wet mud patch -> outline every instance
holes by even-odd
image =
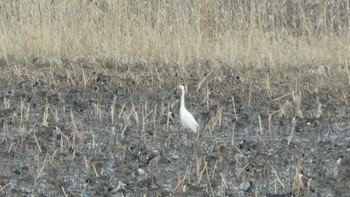
[[[24,70],[9,71],[14,77],[2,79],[1,109],[0,174],[0,192],[5,195],[100,196],[132,196],[140,194],[159,196],[335,196],[345,196],[349,190],[350,171],[349,152],[349,87],[345,84],[324,85],[335,76],[346,77],[337,73],[331,73],[316,82],[307,74],[298,73],[290,76],[278,70],[273,71],[241,68],[233,69],[212,67],[208,62],[201,64],[189,74],[173,66],[147,66],[140,64],[129,66],[115,64],[111,61],[97,70],[92,65],[78,64],[73,66],[42,68],[35,71]],[[199,136],[182,127],[178,115],[180,94],[175,88],[180,84],[187,84],[186,105],[200,124]]]

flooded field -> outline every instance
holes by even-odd
[[[116,63],[99,65],[98,69],[92,64],[83,64],[79,62],[61,66],[47,66],[34,63],[25,67],[5,67],[1,78],[0,183],[1,196],[234,196],[349,196],[350,186],[350,116],[348,74],[344,66],[334,70],[317,70],[311,73],[312,68],[302,67],[310,72],[300,72],[301,68],[289,67],[273,70],[248,66],[224,67],[213,66],[213,62],[206,62],[186,69],[165,65],[146,66],[142,63],[126,65]],[[179,85],[185,85],[189,88],[186,97],[186,107],[193,114],[200,126],[199,136],[182,127],[179,117],[180,91],[176,89]]]

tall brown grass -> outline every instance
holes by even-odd
[[[293,64],[297,65],[310,64],[341,64],[350,59],[349,47],[350,43],[349,31],[350,9],[349,1],[341,0],[312,1],[275,0],[271,1],[263,0],[238,1],[188,0],[181,1],[165,0],[154,0],[150,1],[138,0],[60,0],[27,1],[5,0],[0,2],[0,51],[3,57],[14,56],[24,58],[40,57],[49,58],[104,57],[127,62],[132,62],[138,60],[183,64],[209,59],[230,63],[253,64],[257,66]]]

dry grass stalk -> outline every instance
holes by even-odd
[[[156,121],[157,113],[157,102],[154,107],[153,116],[153,127],[154,125],[153,131],[154,129],[153,134],[153,139],[154,141],[152,142],[156,143],[157,138],[158,128],[157,126],[158,122]]]
[[[8,109],[10,108],[10,100],[5,97],[4,96],[3,100],[5,108]]]
[[[102,110],[100,109],[100,105],[97,103],[93,103],[95,118],[100,122],[102,122]]]
[[[89,78],[86,77],[85,72],[83,68],[81,68],[82,72],[83,81],[84,87],[85,90],[87,86],[88,81],[89,83]]]
[[[57,108],[54,109],[54,112],[52,108],[50,108],[50,111],[52,115],[54,118],[55,123],[58,123],[60,119],[59,120],[59,116]]]
[[[84,162],[87,170],[89,170],[89,167],[88,162],[85,155],[84,155],[83,159],[84,157]]]
[[[210,96],[210,91],[208,86],[208,82],[206,85],[206,94],[204,100],[205,98],[206,108],[207,106],[207,111],[211,110],[209,109],[210,103],[210,99],[209,94]]]
[[[132,100],[131,98],[132,109],[131,110],[131,114],[132,114],[134,119],[136,123],[137,126],[139,124],[139,120],[138,113]]]
[[[42,151],[39,143],[35,133],[33,133],[33,135],[37,145],[40,152],[41,154]]]
[[[28,122],[30,113],[30,106],[32,105],[28,105],[26,110],[25,121]]]
[[[10,182],[4,185],[5,186],[0,186],[0,192],[4,192],[7,187],[12,185],[12,183]]]
[[[77,138],[76,136],[78,135],[78,138],[81,139],[80,133],[79,133],[77,125],[72,111],[70,111],[71,125],[73,132],[73,133],[72,147],[75,147],[76,138]]]
[[[251,105],[252,97],[253,86],[252,88],[252,84],[251,82],[249,86],[248,99],[248,107],[252,106]]]
[[[187,167],[185,172],[182,178],[179,176],[178,179],[177,183],[174,189],[174,192],[179,192],[180,190],[180,189],[184,188],[186,179],[187,177],[188,171],[188,167]]]
[[[69,197],[68,196],[63,186],[61,188],[65,197]]]
[[[223,185],[224,183],[225,188],[228,188],[227,182],[225,176],[222,172],[219,172],[219,173],[221,177]]]
[[[277,180],[284,190],[286,189],[285,185],[284,185],[279,176],[277,173],[277,172],[273,166],[272,169],[275,175]],[[278,191],[279,191],[278,187],[276,186],[275,185],[275,190]]]
[[[237,113],[236,112],[235,101],[233,95],[232,98],[233,110],[234,112],[235,120],[238,121]]]
[[[292,119],[292,126],[290,136],[288,137],[287,146],[289,146],[291,141],[293,137],[296,124],[297,121],[295,117]]]
[[[270,78],[268,74],[266,77],[265,83],[267,94],[270,98],[273,94],[271,93],[273,92],[271,88],[270,82]]]
[[[269,134],[272,134],[272,124],[271,123],[272,115],[270,112],[268,115],[268,130]]]
[[[210,177],[207,166],[207,162],[205,162],[205,168],[204,168],[206,172],[207,180],[211,193],[212,196],[214,196],[214,194],[212,186],[210,180],[211,180]]]
[[[349,67],[346,59],[345,64],[345,68],[347,73],[348,79],[348,85],[350,85],[350,74]]]
[[[302,118],[303,118],[302,112],[301,109],[301,92],[298,93],[300,94],[295,94],[293,90],[292,92],[292,96],[294,105],[294,110],[295,116]]]
[[[111,108],[111,127],[114,127],[115,126],[115,122],[114,118],[115,110],[116,100],[116,96],[113,96],[113,98]]]
[[[48,126],[48,113],[49,105],[47,99],[46,100],[46,105],[45,103],[43,118],[42,125],[46,127]]]
[[[322,104],[320,102],[318,97],[316,98],[317,100],[317,110],[315,114],[315,118],[317,118],[317,119],[321,117],[322,113]]]
[[[208,123],[205,128],[205,130],[208,129],[210,134],[211,135],[212,135],[212,131],[215,130],[215,126],[221,126],[222,124],[222,108],[218,106],[216,110],[216,112],[215,116],[211,118],[211,119]]]
[[[197,92],[198,92],[206,81],[213,71],[212,69],[198,84],[197,88]],[[208,90],[208,85],[207,88]],[[208,84],[207,82],[206,84]]]
[[[301,164],[299,161],[297,165],[295,165],[295,174],[293,178],[293,184],[292,186],[293,190],[298,192],[302,189],[304,189],[303,177],[303,173],[302,175],[300,168],[301,170]]]
[[[235,136],[235,129],[236,123],[234,122],[232,129],[232,134],[231,141],[231,145],[234,146]]]
[[[47,165],[47,164],[51,159],[48,158],[49,156],[50,155],[46,154],[42,162],[41,163],[39,159],[38,164],[36,170],[36,175],[35,180],[39,179],[41,177],[42,173]]]
[[[199,170],[199,173],[197,175],[197,184],[200,184],[202,180],[204,172],[207,170],[207,161],[204,160],[204,158],[200,158],[203,159],[203,164],[204,162],[203,168]],[[197,167],[198,169],[198,164]]]
[[[258,119],[259,127],[260,135],[263,135],[263,130],[262,126],[261,117],[259,113],[258,115]]]
[[[97,171],[94,163],[92,163],[92,166],[94,170],[96,177],[99,177],[99,175]]]
[[[24,115],[22,114],[24,114],[24,110],[25,106],[24,105],[24,101],[21,97],[20,106],[20,125],[23,125],[23,119]]]

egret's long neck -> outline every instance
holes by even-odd
[[[184,109],[185,107],[185,90],[182,90],[181,103],[181,108]]]

